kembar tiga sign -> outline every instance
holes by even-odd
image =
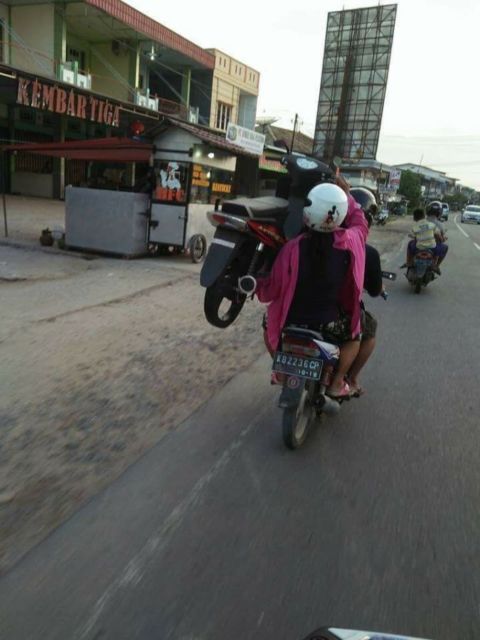
[[[17,104],[58,114],[70,116],[113,127],[119,127],[120,111],[120,106],[113,104],[107,100],[102,100],[93,96],[87,96],[78,92],[74,89],[65,89],[57,85],[30,79],[18,77]]]

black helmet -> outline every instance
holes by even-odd
[[[443,210],[441,202],[437,201],[433,201],[428,204],[426,208],[426,212],[427,216],[434,216],[438,217],[442,214]]]
[[[375,197],[372,192],[365,188],[361,187],[355,187],[350,189],[350,194],[361,207],[365,213],[369,213],[372,206],[377,206]]]

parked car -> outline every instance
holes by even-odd
[[[461,223],[471,222],[475,222],[480,225],[480,206],[474,205],[467,205],[462,212],[461,217]]]
[[[448,204],[446,203],[442,203],[442,210],[443,210],[441,215],[440,218],[442,220],[448,221],[450,209]]]

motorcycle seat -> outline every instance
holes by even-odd
[[[222,205],[222,211],[228,213],[257,220],[262,220],[272,222],[276,222],[286,216],[288,208],[288,202],[286,199],[270,196],[266,196],[255,198],[239,198],[234,200],[224,201]]]

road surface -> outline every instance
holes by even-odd
[[[0,583],[0,637],[10,640],[152,640],[299,639],[322,624],[406,633],[441,640],[480,638],[480,459],[479,338],[480,292],[480,227],[465,227],[467,237],[449,220],[450,252],[442,278],[416,296],[402,276],[390,287],[391,299],[368,304],[380,319],[379,346],[363,379],[368,393],[344,406],[340,415],[322,423],[299,452],[290,452],[281,445],[279,410],[274,407],[278,390],[268,385],[268,359],[262,359],[213,396],[212,400],[22,560]],[[399,254],[392,266],[404,260]]]

